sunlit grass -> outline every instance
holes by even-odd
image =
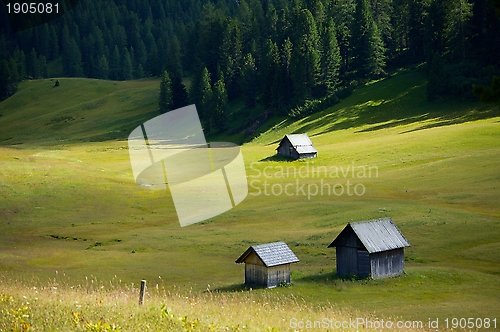
[[[50,279],[46,284],[34,281],[24,282],[4,278],[0,279],[0,329],[4,331],[52,330],[93,331],[149,331],[153,330],[172,331],[277,331],[288,330],[292,319],[315,322],[326,318],[338,321],[345,321],[363,316],[357,311],[348,312],[330,304],[316,305],[302,301],[293,296],[278,296],[272,293],[256,292],[246,289],[223,292],[211,290],[209,285],[205,292],[193,292],[188,289],[174,288],[170,290],[165,289],[161,279],[147,288],[143,306],[138,304],[138,285],[126,284],[114,278],[107,282],[98,281],[95,277],[88,278],[84,284],[75,285],[67,284],[62,276]]]
[[[423,320],[454,315],[494,316],[500,303],[500,264],[497,256],[500,240],[499,180],[500,136],[498,110],[470,101],[442,100],[429,104],[425,99],[425,77],[419,72],[408,72],[356,90],[353,95],[331,108],[296,121],[289,119],[264,124],[261,136],[241,147],[249,181],[258,180],[244,201],[226,213],[189,227],[180,227],[169,191],[152,191],[134,184],[127,148],[127,131],[155,114],[157,82],[148,80],[125,82],[68,79],[57,92],[47,80],[21,83],[19,93],[1,103],[0,162],[0,258],[1,330],[93,330],[118,328],[122,330],[243,330],[243,326],[258,331],[269,329],[286,330],[289,318],[353,317],[359,315],[384,319],[394,317]],[[382,281],[339,280],[335,275],[335,250],[327,247],[348,221],[391,216],[413,246],[406,249],[406,275]],[[291,268],[293,286],[271,290],[243,290],[244,266],[233,261],[251,245],[284,240],[301,260]],[[265,182],[278,188],[298,180],[300,185],[361,183],[367,190],[362,197],[343,195],[257,194]],[[317,159],[291,162],[274,157],[277,143],[286,133],[307,132],[319,151]],[[376,167],[377,173],[361,178],[349,172],[337,175],[317,170],[354,167]],[[148,293],[144,306],[137,306],[139,280],[148,280]],[[279,168],[290,169],[289,175],[277,176]]]

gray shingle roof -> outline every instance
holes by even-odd
[[[307,134],[287,134],[286,136],[289,140],[292,145],[292,146],[296,147],[297,146],[312,146],[313,144]]]
[[[354,232],[365,247],[368,252],[372,253],[401,248],[410,246],[410,244],[394,223],[391,218],[379,218],[381,219],[376,219],[357,222],[350,222],[346,227],[328,247],[333,247],[337,246],[338,240],[341,236],[346,228],[350,227]]]
[[[236,263],[240,263],[244,262],[247,256],[252,252],[256,254],[264,264],[266,267],[270,267],[279,265],[292,263],[299,262],[299,260],[287,245],[283,242],[275,242],[271,243],[252,246],[247,249],[236,261]]]

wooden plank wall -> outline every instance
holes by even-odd
[[[341,278],[350,274],[357,274],[357,248],[353,247],[339,246],[336,249],[337,273]]]
[[[372,278],[376,279],[400,275],[404,268],[404,250],[405,249],[402,248],[378,253],[374,253],[370,255],[371,274]]]
[[[284,264],[279,266],[269,267],[267,270],[268,275],[267,282],[267,287],[274,287],[278,286],[283,282],[290,283],[290,264]]]
[[[280,155],[287,156],[291,157],[292,156],[290,151],[291,145],[288,139],[283,139],[280,146],[278,148],[278,152]]]
[[[371,269],[370,264],[370,259],[369,254],[367,250],[363,250],[359,249],[357,251],[357,273],[356,273],[359,277],[364,278],[370,276]]]

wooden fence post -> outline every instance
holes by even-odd
[[[141,280],[140,294],[139,299],[139,305],[142,305],[144,301],[145,292],[146,286],[146,280]]]

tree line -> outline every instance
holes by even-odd
[[[72,11],[48,23],[16,33],[10,32],[7,20],[0,22],[0,69],[1,99],[15,93],[18,80],[48,77],[53,67],[63,76],[123,80],[162,76],[163,94],[159,100],[162,111],[193,101],[207,125],[215,130],[225,130],[228,102],[242,97],[248,109],[259,104],[278,113],[304,114],[334,102],[364,81],[383,77],[396,68],[424,64],[429,76],[428,98],[432,100],[448,94],[472,97],[472,84],[486,84],[499,69],[500,39],[500,23],[491,0],[220,0],[115,0],[99,1],[81,0]],[[181,78],[191,76],[191,87],[187,92]]]

